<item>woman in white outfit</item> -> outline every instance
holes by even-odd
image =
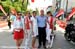
[[[52,14],[49,10],[47,13],[48,17],[47,22],[48,20],[47,27],[47,37],[46,38],[48,41],[47,49],[49,47],[51,47],[51,39],[50,41],[51,37],[50,39],[52,32],[54,24],[53,26],[53,24],[54,20],[52,16]]]
[[[32,30],[32,38],[33,36],[32,41],[32,48],[35,49],[36,47],[35,48],[36,37],[38,34],[38,29],[36,16],[36,11],[33,11],[33,16],[31,18]]]

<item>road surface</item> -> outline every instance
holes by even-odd
[[[13,41],[13,36],[11,31],[8,30],[10,29],[2,29],[5,31],[0,32],[0,45],[0,49],[16,49],[11,47],[13,47],[16,46],[14,40]],[[63,31],[61,30],[57,30],[56,33],[56,37],[55,37],[52,49],[75,49],[75,45],[72,44],[66,41],[64,37],[64,33],[60,31]],[[10,48],[1,48],[2,46],[6,46]],[[24,46],[24,42],[23,40],[22,46]],[[36,43],[38,44],[37,41]],[[41,49],[43,49],[42,47]],[[50,49],[50,48],[49,47],[49,49]]]

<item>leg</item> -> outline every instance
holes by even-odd
[[[50,39],[51,33],[51,29],[47,29],[47,31],[48,31],[46,35],[46,39],[48,40],[48,43],[50,43]]]
[[[51,42],[50,38],[51,34],[51,29],[48,29],[47,36],[48,44],[47,45],[47,49],[49,47]]]
[[[25,47],[26,49],[30,49],[31,47],[31,39],[32,41],[31,37],[32,39],[31,35],[31,31],[29,30],[27,30],[27,34],[28,33],[26,38],[25,41]]]
[[[21,49],[18,47],[20,47],[19,40],[16,40],[16,43],[17,49]]]
[[[52,47],[54,38],[54,35],[52,35],[51,43],[50,44],[50,49]]]
[[[42,47],[41,46],[42,38],[41,36],[42,36],[41,32],[42,34],[41,28],[38,28],[38,37],[39,41],[38,39],[39,44],[38,48]]]
[[[20,47],[23,41],[23,39],[20,39],[19,41]]]
[[[37,38],[33,37],[32,42],[32,48],[35,48],[35,45],[36,39]]]
[[[9,29],[11,29],[11,22],[8,22]]]
[[[44,35],[43,38],[43,46],[46,46],[46,35]]]
[[[45,49],[46,47],[46,29],[44,27],[42,31],[44,33],[42,34],[43,40],[43,45]]]

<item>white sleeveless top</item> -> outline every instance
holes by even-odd
[[[33,26],[37,26],[37,19],[32,16],[31,19],[32,23],[33,21]]]

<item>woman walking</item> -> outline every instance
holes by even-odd
[[[13,29],[13,23],[16,18],[17,12],[15,9],[11,9],[10,19],[11,21],[11,25],[12,23],[11,28],[12,34],[14,34]]]
[[[38,30],[37,21],[36,15],[36,11],[34,11],[33,10],[31,19],[32,29],[32,49],[33,49],[37,48],[35,46],[36,38],[38,34]]]
[[[11,28],[11,22],[9,14],[7,20],[9,28],[10,30]]]
[[[31,23],[29,18],[30,14],[30,12],[28,10],[26,13],[26,16],[24,16],[24,19],[25,31],[26,36],[25,41],[25,49],[30,49],[31,45]]]
[[[13,23],[14,31],[14,39],[16,43],[17,49],[20,49],[20,47],[24,38],[24,33],[23,26],[23,22],[21,18],[20,14],[17,14],[16,16],[16,20],[15,18]]]

